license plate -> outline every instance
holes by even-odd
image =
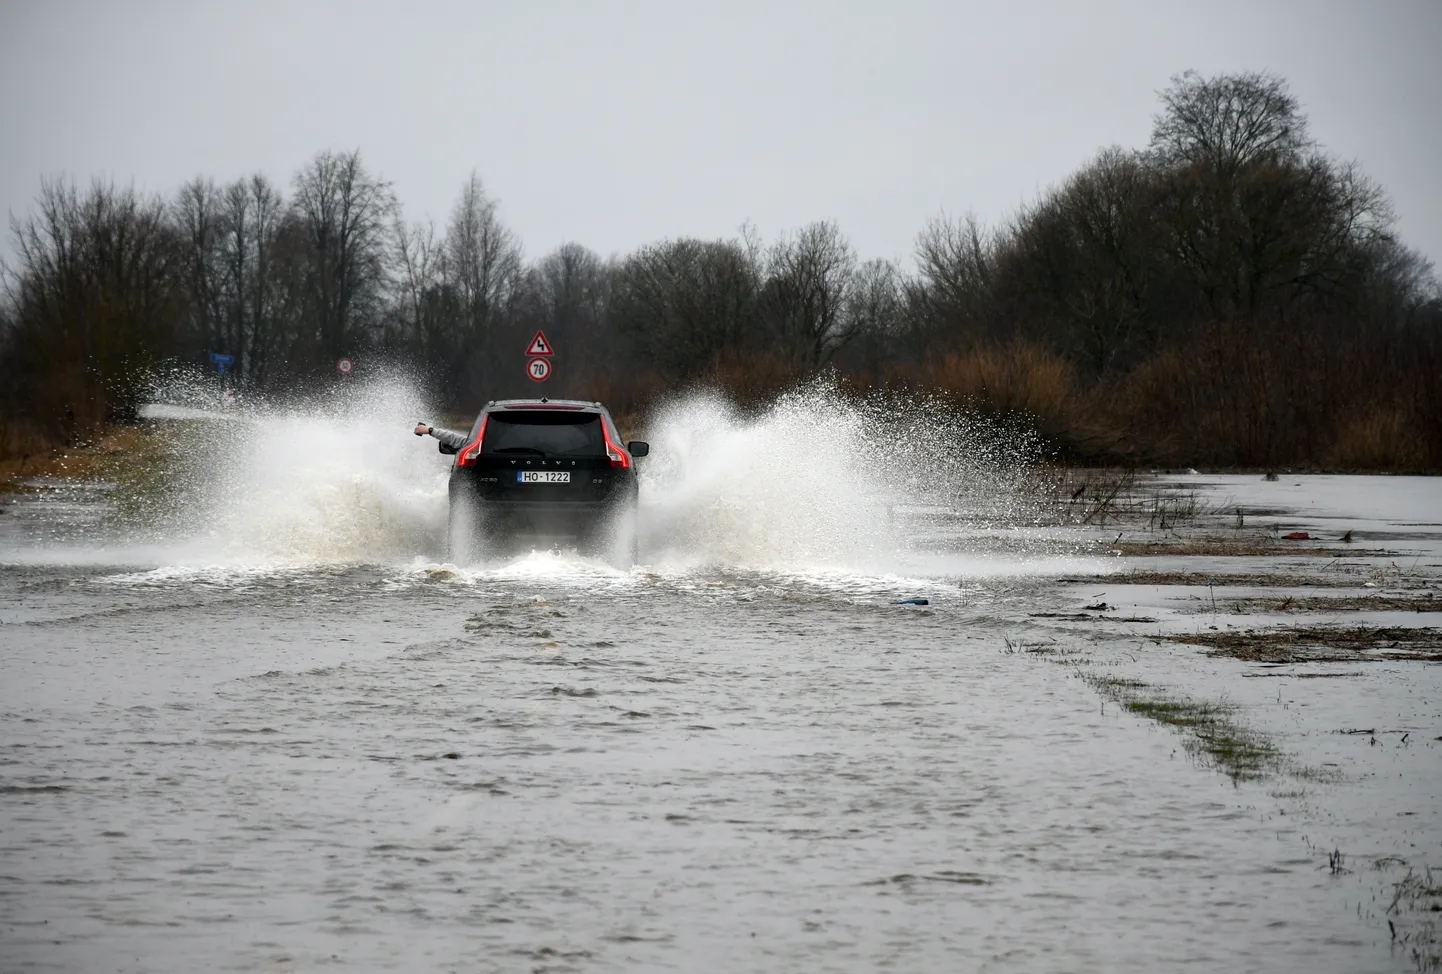
[[[517,483],[569,483],[571,476],[569,471],[517,471]]]

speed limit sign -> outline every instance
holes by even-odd
[[[336,367],[338,372],[345,377],[353,372],[354,364],[350,358],[341,358],[337,363]]]
[[[529,378],[534,381],[539,382],[544,381],[549,378],[551,371],[551,366],[550,362],[547,358],[535,357],[529,360],[527,364],[527,373]]]

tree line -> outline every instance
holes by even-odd
[[[105,182],[43,181],[34,212],[11,220],[13,247],[0,306],[0,451],[82,439],[104,423],[132,419],[153,369],[170,361],[205,366],[213,352],[235,357],[228,380],[242,390],[282,397],[334,380],[337,359],[407,369],[441,404],[464,413],[486,399],[535,393],[519,354],[537,329],[565,351],[547,393],[603,399],[624,410],[642,410],[656,395],[690,385],[714,385],[753,401],[826,370],[846,389],[903,388],[935,390],[982,410],[1025,414],[1070,458],[1094,462],[1428,469],[1442,468],[1442,291],[1429,263],[1399,240],[1387,195],[1354,164],[1332,157],[1312,140],[1298,102],[1281,78],[1256,72],[1206,77],[1187,72],[1164,89],[1147,146],[1107,148],[999,225],[941,215],[919,232],[912,264],[861,258],[835,222],[817,221],[767,241],[749,225],[729,239],[669,239],[606,258],[574,242],[531,260],[477,175],[466,181],[443,224],[407,221],[391,186],[355,152],[321,151],[282,188],[260,173],[223,185],[201,176],[164,199]]]

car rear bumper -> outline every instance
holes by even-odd
[[[488,535],[521,535],[550,538],[584,538],[611,529],[627,512],[629,505],[612,501],[590,502],[507,502],[482,499],[477,502],[475,511],[480,525]]]

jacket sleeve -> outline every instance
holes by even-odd
[[[448,429],[437,427],[431,427],[430,434],[442,444],[458,451],[467,444],[468,434]]]

